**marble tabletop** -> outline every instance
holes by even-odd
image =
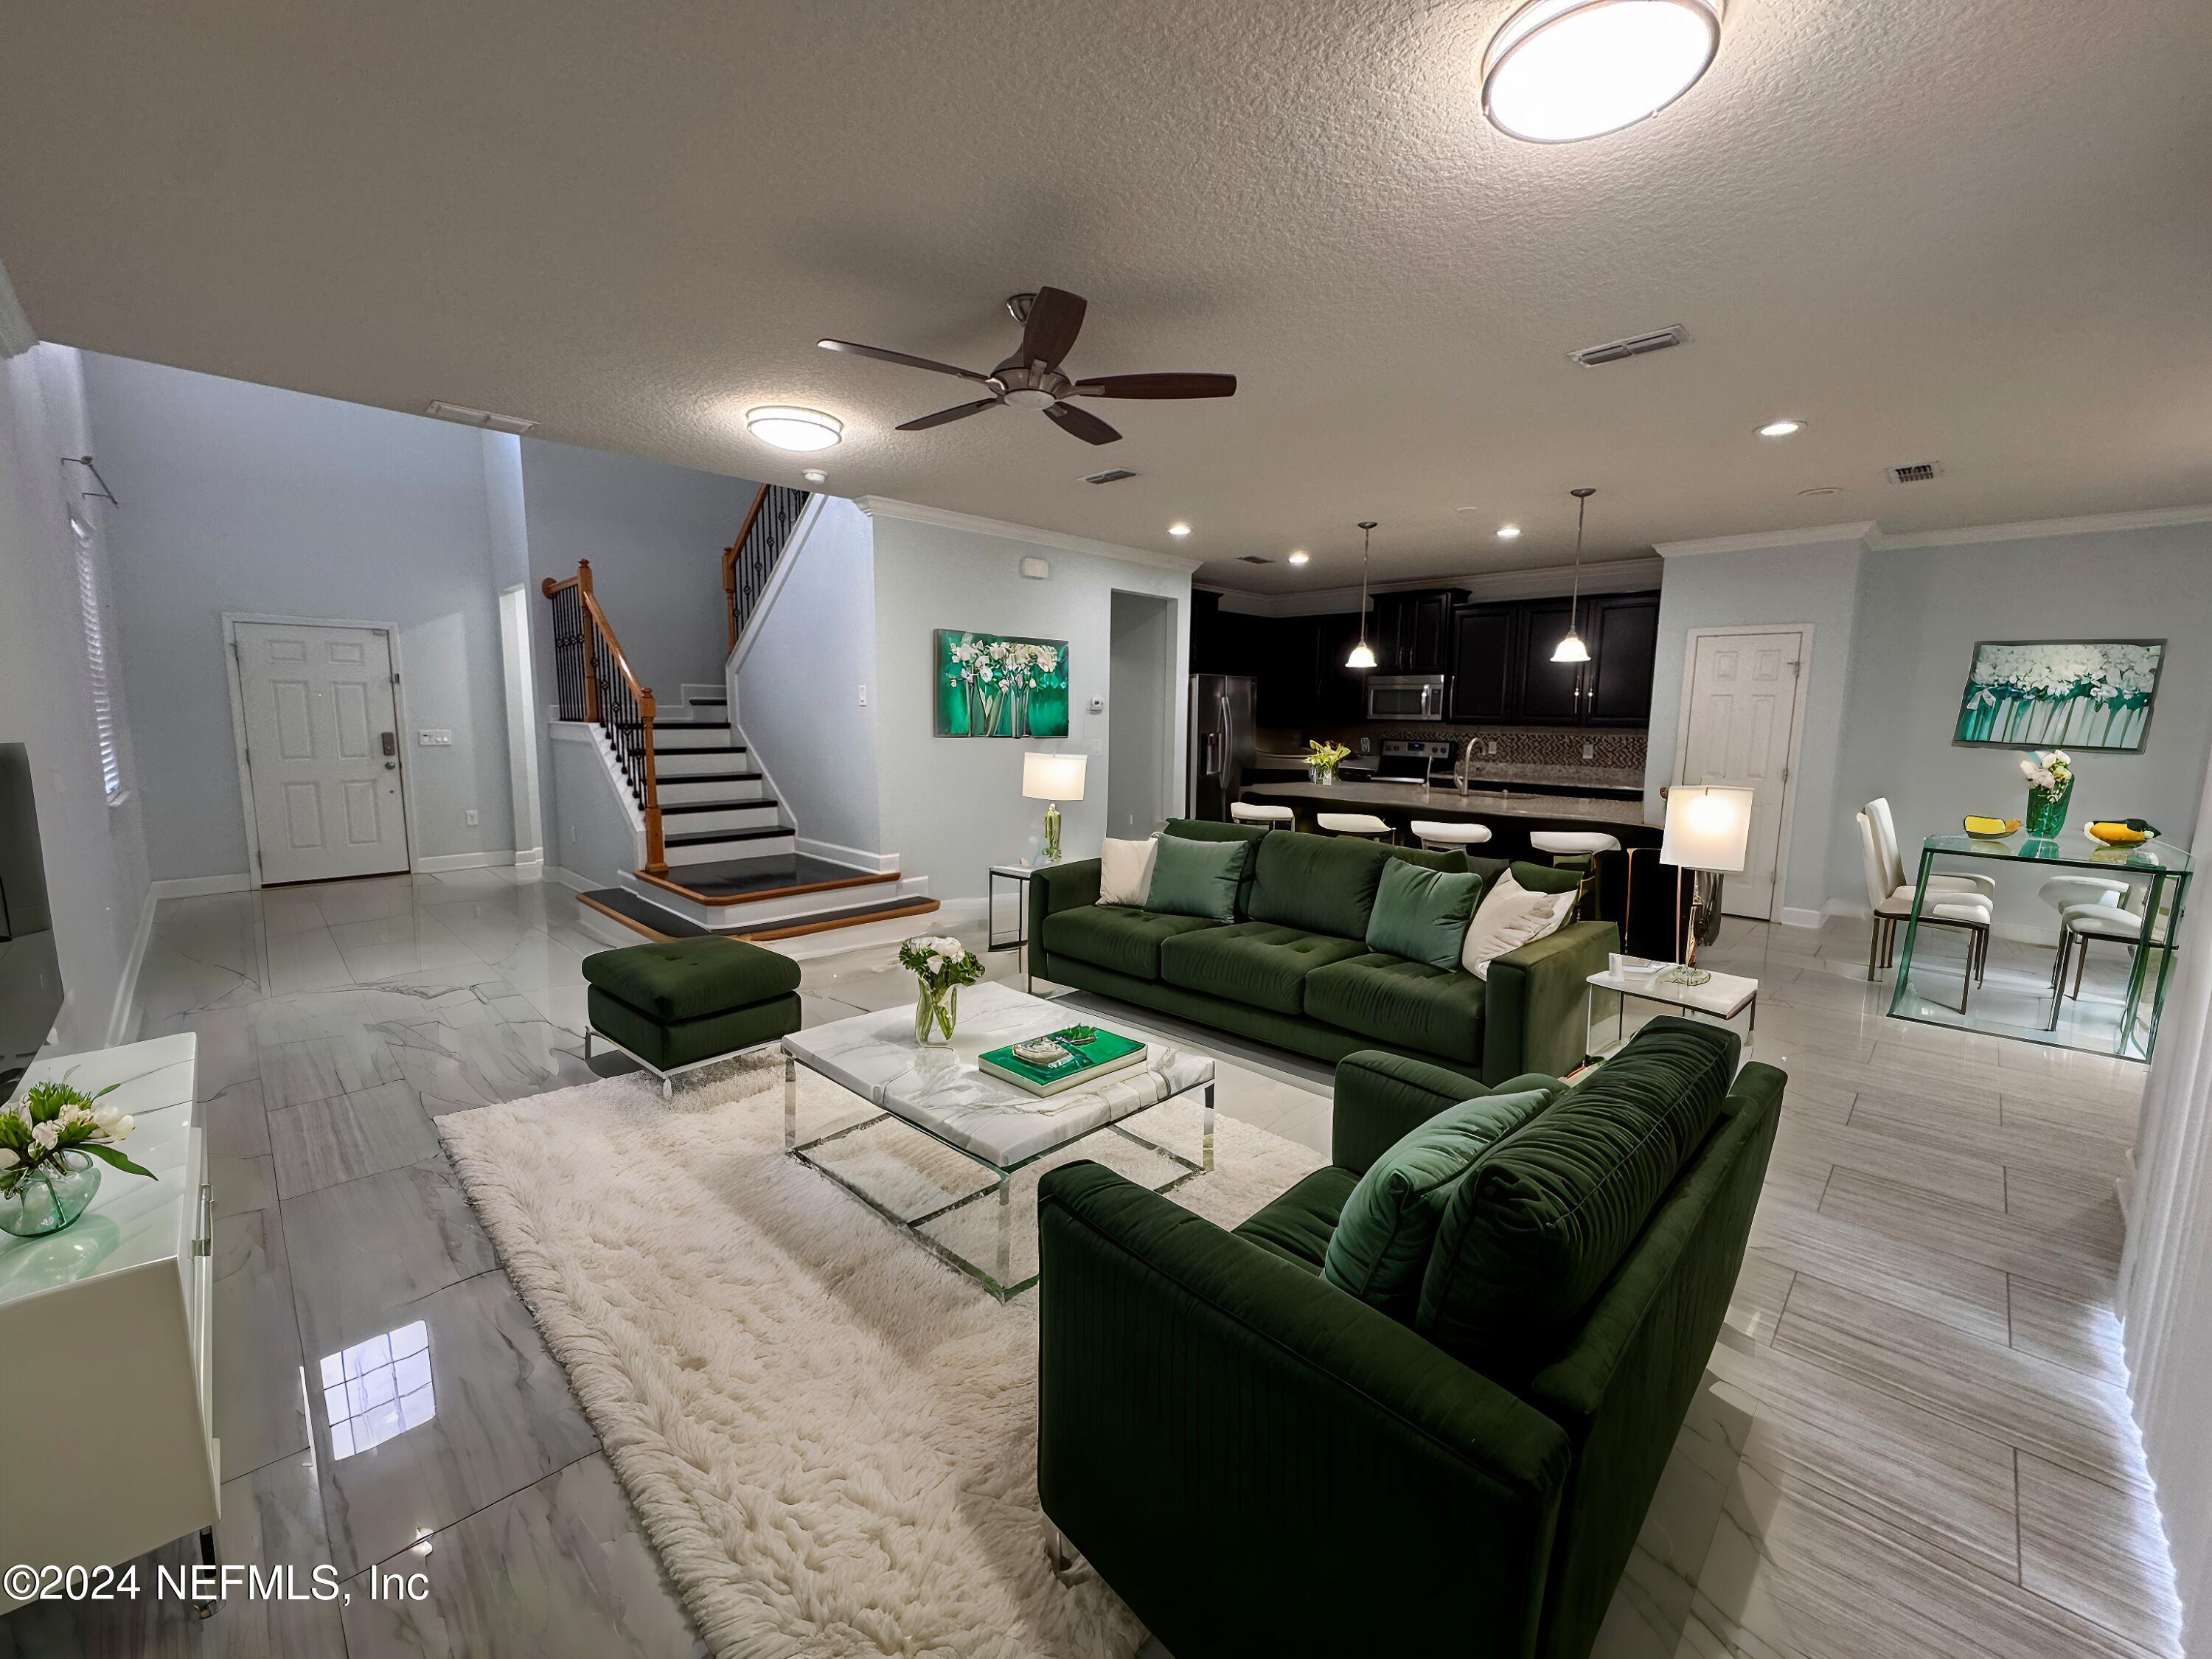
[[[1756,979],[1714,972],[1705,982],[1689,986],[1648,975],[1631,975],[1610,969],[1589,975],[1588,985],[1705,1012],[1722,1018],[1732,1018],[1758,994],[1759,982]]]
[[[1340,781],[1331,786],[1304,781],[1263,782],[1245,786],[1242,794],[1252,799],[1294,799],[1324,806],[1393,808],[1414,813],[1475,818],[1495,817],[1535,818],[1556,822],[1644,827],[1645,822],[1642,801],[1518,793],[1479,787],[1462,792],[1448,785],[1433,787],[1411,782]]]
[[[1075,1012],[993,981],[963,989],[954,1044],[947,1049],[923,1049],[915,1040],[911,1007],[866,1013],[793,1033],[781,1040],[787,1054],[876,1105],[1003,1171],[1212,1080],[1215,1064],[1207,1057],[1176,1049],[1140,1031],[1124,1031],[1148,1043],[1146,1060],[1108,1075],[1097,1086],[1041,1097],[980,1070],[976,1062],[981,1053],[1077,1023]]]

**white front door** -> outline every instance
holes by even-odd
[[[306,881],[404,872],[409,867],[401,800],[400,750],[388,635],[383,630],[346,626],[240,623],[234,632],[248,763],[264,883]]]
[[[1745,870],[1723,880],[1723,913],[1765,920],[1772,915],[1784,807],[1795,738],[1797,678],[1803,667],[1804,635],[1796,630],[1699,635],[1695,640],[1686,696],[1689,714],[1677,778],[1679,787],[1706,783],[1749,788],[1753,792],[1752,823]]]

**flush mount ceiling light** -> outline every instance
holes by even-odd
[[[1521,527],[1516,524],[1507,523],[1499,526],[1496,533],[1498,538],[1503,540],[1510,540],[1517,538],[1522,533]]]
[[[1510,137],[1540,143],[1570,143],[1613,132],[1656,113],[1686,92],[1709,68],[1720,46],[1722,0],[1528,0],[1498,28],[1484,56],[1482,90],[1483,110],[1492,123]]]
[[[1169,526],[1169,533],[1172,536],[1182,538],[1189,536],[1192,532],[1191,525],[1179,521]]]
[[[1291,551],[1287,556],[1287,562],[1293,566],[1303,566],[1310,562],[1310,554],[1303,550]]]
[[[802,479],[810,484],[817,485],[826,483],[827,479],[826,471],[809,467],[802,471]]]
[[[823,411],[793,406],[761,406],[746,410],[744,423],[750,434],[776,447],[788,451],[805,452],[826,449],[842,441],[842,422]]]
[[[1577,501],[1577,527],[1569,630],[1555,648],[1551,659],[1553,663],[1582,663],[1590,661],[1590,656],[1576,628],[1576,614],[1578,605],[1579,565],[1583,547],[1584,520],[1588,499],[1595,493],[1593,487],[1579,487],[1570,491]]]
[[[1360,605],[1360,629],[1358,641],[1346,659],[1346,667],[1352,669],[1372,669],[1376,665],[1376,655],[1364,636],[1368,605],[1368,565],[1372,528],[1376,527],[1376,521],[1361,521],[1358,526],[1363,532],[1362,596]]]
[[[1805,429],[1808,422],[1798,417],[1783,416],[1770,421],[1756,428],[1756,435],[1768,439],[1780,439],[1793,435]]]

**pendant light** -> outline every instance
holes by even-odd
[[[1555,663],[1577,664],[1589,661],[1590,654],[1579,636],[1576,625],[1579,586],[1579,566],[1583,550],[1584,519],[1588,498],[1595,494],[1594,487],[1579,487],[1570,491],[1577,501],[1577,528],[1569,630],[1554,649],[1550,660]]]
[[[1364,630],[1368,605],[1368,564],[1372,531],[1378,521],[1361,521],[1358,526],[1363,532],[1362,593],[1359,615],[1359,640],[1347,657],[1345,666],[1349,669],[1373,669],[1376,662],[1375,653],[1365,640]]]

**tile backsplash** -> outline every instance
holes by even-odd
[[[1363,737],[1376,749],[1386,738],[1448,741],[1457,749],[1472,738],[1497,744],[1495,755],[1479,750],[1475,765],[1479,774],[1486,766],[1536,767],[1566,769],[1589,776],[1591,781],[1642,783],[1649,735],[1644,730],[1497,726],[1468,726],[1445,722],[1353,722],[1309,728],[1307,735],[1345,743],[1357,752]],[[1590,758],[1583,757],[1585,744],[1594,750]]]

